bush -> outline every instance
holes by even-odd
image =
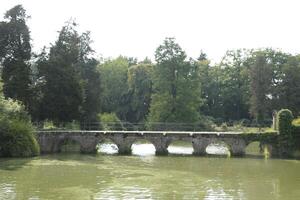
[[[248,119],[244,119],[240,120],[241,125],[246,127],[250,127],[251,123],[252,122]]]
[[[125,129],[122,122],[121,121],[117,116],[115,113],[100,113],[102,114],[98,114],[98,118],[102,126],[102,129],[105,130],[123,130]]]
[[[49,120],[45,120],[43,123],[43,129],[46,130],[56,129],[58,128],[54,125],[53,121]]]
[[[279,111],[277,115],[277,121],[276,126],[277,124],[277,130],[279,131],[279,135],[277,143],[279,152],[279,156],[284,156],[282,157],[291,156],[295,148],[295,139],[294,139],[292,123],[293,119],[293,115],[291,111],[287,109],[283,109]]]
[[[223,131],[227,131],[228,129],[227,122],[226,124],[225,122],[221,124],[221,130]]]
[[[34,136],[34,129],[30,121],[30,119],[25,110],[23,106],[19,103],[15,101],[11,100],[4,100],[3,97],[0,97],[0,157],[23,157],[34,156],[39,154],[39,146]]]
[[[300,127],[300,117],[299,117],[295,119],[294,119],[292,123],[292,125]]]
[[[293,125],[292,128],[292,132],[293,134],[297,134],[300,135],[300,126],[297,126]]]
[[[283,109],[279,111],[277,115],[277,129],[281,135],[285,135],[290,136],[292,133],[292,127],[293,115],[291,111],[287,109]]]
[[[81,129],[80,126],[79,122],[78,122],[74,120],[71,122],[66,123],[64,127],[69,130],[80,130]]]
[[[39,154],[39,146],[33,134],[34,130],[30,123],[23,121],[15,119],[9,120],[3,119],[1,120],[0,121],[0,158],[1,156],[8,157],[22,157],[35,156]]]
[[[298,118],[293,120],[292,125],[293,130],[293,134],[300,134],[300,117],[298,117]]]

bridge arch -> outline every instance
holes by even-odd
[[[107,154],[117,154],[119,150],[117,144],[115,144],[113,140],[109,138],[102,138],[104,139],[100,139],[97,144],[96,147],[98,153]]]
[[[56,152],[61,152],[62,145],[68,141],[72,141],[74,143],[78,143],[80,146],[80,152],[83,153],[96,153],[96,146],[98,142],[98,138],[96,136],[92,135],[84,135],[84,136],[77,134],[64,134],[60,136],[59,135],[56,146],[55,148],[57,149]]]
[[[264,156],[264,146],[258,141],[253,141],[249,142],[246,146],[245,150],[245,154],[248,156]]]
[[[211,155],[225,155],[229,156],[231,153],[231,149],[230,145],[223,140],[221,139],[215,139],[211,141],[210,141],[206,147],[205,146],[205,150],[206,154]]]
[[[62,139],[61,137],[57,144],[57,152],[80,152],[81,146],[80,140],[79,142],[78,140],[71,137],[63,137]]]
[[[263,154],[266,158],[268,158],[272,156],[278,156],[278,148],[274,147],[275,146],[269,143],[261,143],[261,150]]]
[[[169,153],[174,154],[189,155],[193,154],[194,151],[193,146],[191,139],[173,139],[168,146],[167,150],[168,150]]]
[[[245,155],[245,150],[247,145],[246,141],[242,138],[238,137],[234,137],[232,138],[228,138],[224,139],[224,142],[228,144],[230,148],[230,155],[235,156],[241,156]]]
[[[154,145],[149,139],[143,138],[137,138],[132,144],[131,146],[132,154],[137,155],[154,155],[156,151],[156,149]]]

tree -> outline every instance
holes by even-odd
[[[199,61],[204,61],[207,60],[205,61],[209,60],[207,58],[207,54],[205,53],[201,50],[199,57],[196,59]]]
[[[155,58],[157,63],[154,67],[153,78],[153,89],[152,100],[150,108],[150,113],[148,117],[148,122],[184,122],[191,123],[199,121],[199,108],[201,103],[200,94],[199,74],[195,63],[191,60],[187,61],[185,52],[181,48],[175,41],[173,38],[166,38],[163,43],[156,49]]]
[[[221,81],[221,89],[220,94],[222,101],[223,118],[226,120],[238,120],[244,118],[249,118],[249,107],[250,89],[249,85],[250,85],[249,75],[247,65],[247,60],[251,54],[251,51],[243,50],[239,49],[234,51],[227,51],[226,55],[223,58],[220,65],[221,65],[222,74]]]
[[[50,49],[49,54],[44,53],[39,56],[38,65],[39,77],[42,77],[46,81],[42,89],[43,97],[41,101],[41,119],[48,119],[53,120],[56,122],[67,122],[80,119],[83,112],[86,117],[89,109],[88,106],[92,103],[85,99],[91,97],[91,86],[88,80],[92,76],[90,71],[95,71],[95,61],[89,59],[89,57],[93,51],[90,47],[90,42],[89,32],[80,35],[76,30],[77,23],[70,21],[61,29],[58,39]],[[96,106],[99,102],[94,102]],[[98,88],[99,84],[97,84],[96,88]],[[95,111],[98,110],[97,105]],[[97,99],[99,97],[92,97]],[[83,111],[84,106],[85,111]]]
[[[209,60],[201,59],[197,62],[198,68],[200,75],[199,80],[200,78],[201,92],[201,97],[203,101],[203,103],[201,107],[200,108],[200,112],[207,116],[211,116],[215,118],[223,118],[223,110],[221,94],[221,81],[222,71],[220,67],[218,66],[211,66]]]
[[[30,87],[31,81],[30,77],[31,73],[29,61],[31,57],[31,52],[30,35],[29,30],[26,24],[27,17],[25,9],[21,5],[17,5],[11,9],[6,12],[5,17],[6,21],[0,23],[0,31],[1,35],[0,44],[0,60],[3,66],[2,74],[2,78],[4,83],[3,90],[5,97],[9,97],[18,100],[22,101],[27,108],[28,108],[30,101]]]
[[[101,110],[101,83],[100,74],[98,70],[97,69],[97,65],[100,63],[94,59],[89,59],[88,61],[82,64],[82,70],[81,74],[83,81],[83,86],[84,96],[83,100],[81,117],[81,121],[90,122],[96,122],[98,121],[98,117],[97,117]]]
[[[288,59],[287,63],[283,65],[282,71],[284,75],[282,81],[279,86],[280,88],[279,97],[280,95],[280,104],[282,107],[290,109],[296,116],[300,116],[300,63],[300,57],[298,56],[293,56]]]
[[[145,121],[147,114],[148,114],[150,105],[152,89],[152,83],[151,76],[153,68],[153,65],[149,64],[141,64],[143,63],[136,65],[129,68],[128,73],[128,78],[129,92],[131,96],[130,105],[130,111],[128,115],[127,119],[132,122],[136,122]]]
[[[128,59],[124,57],[120,56],[117,58],[112,60],[108,60],[102,64],[97,67],[100,73],[101,79],[102,94],[101,101],[101,111],[108,113],[116,113],[118,117],[122,120],[126,120],[126,116],[130,108],[129,98],[130,98],[128,91],[127,76],[129,65]]]
[[[17,101],[10,99],[6,100],[4,97],[0,95],[0,157],[23,157],[34,156],[39,154],[39,146],[34,136],[34,129],[31,123],[30,118],[26,111],[24,106]]]
[[[271,98],[269,101],[269,106],[268,104],[269,111],[267,112],[271,113],[273,110],[277,110],[282,109],[282,102],[281,102],[279,94],[281,93],[281,88],[280,86],[285,76],[283,70],[284,65],[286,64],[291,55],[277,50],[271,49],[264,49],[259,51],[257,51],[262,53],[266,59],[267,63],[269,64],[272,70],[271,74],[272,78],[271,79],[269,95]]]
[[[3,83],[0,77],[0,99],[3,95]]]
[[[255,119],[260,123],[264,120],[266,116],[272,114],[268,112],[269,110],[269,102],[272,97],[271,98],[270,92],[270,88],[272,80],[272,69],[265,56],[262,52],[256,52],[254,56],[254,62],[250,70],[250,78],[251,82],[250,84],[251,88],[250,111],[250,112]]]

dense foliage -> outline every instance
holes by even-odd
[[[129,105],[130,107],[130,111],[128,115],[128,121],[135,122],[144,122],[149,112],[150,105],[151,101],[152,87],[152,81],[153,65],[150,63],[141,63],[136,65],[132,66],[128,69],[128,83],[130,99]]]
[[[0,63],[3,67],[1,75],[4,83],[3,88],[4,95],[8,97],[22,101],[27,108],[30,103],[30,86],[31,82],[30,77],[31,72],[30,68],[30,64],[27,62],[31,59],[31,54],[30,33],[26,24],[27,16],[25,11],[21,5],[18,5],[6,12],[4,17],[5,21],[0,22]]]
[[[101,97],[102,103],[101,110],[104,112],[110,113],[112,112],[117,113],[118,116],[124,120],[129,109],[128,106],[128,100],[129,96],[128,92],[127,75],[129,64],[128,60],[124,57],[121,56],[115,59],[106,61],[98,67],[101,77],[102,95],[102,99]]]
[[[103,122],[101,123],[102,127],[100,127],[104,130],[122,130],[124,129],[123,125],[121,121],[117,116],[115,113],[101,113],[103,114],[99,114],[99,121]]]
[[[98,116],[104,113],[112,113],[123,123],[186,123],[209,129],[215,124],[224,125],[240,124],[248,126],[270,125],[273,112],[284,107],[291,110],[296,116],[300,116],[300,56],[286,53],[272,49],[242,49],[227,51],[220,63],[212,63],[203,51],[197,59],[189,58],[174,38],[166,38],[158,47],[155,52],[155,63],[148,59],[139,62],[136,58],[120,56],[116,58],[102,59],[95,59],[91,45],[90,32],[79,33],[77,23],[73,21],[67,22],[59,32],[58,38],[49,48],[45,48],[42,52],[34,56],[31,51],[30,36],[26,22],[28,18],[22,6],[18,5],[7,12],[4,21],[0,22],[0,63],[4,97],[22,101],[34,121],[52,121],[55,126],[76,121],[79,125],[93,124],[102,120]]]
[[[278,128],[277,128],[280,134],[290,136],[292,133],[291,126],[292,128],[293,115],[291,111],[287,109],[283,109],[279,111],[277,115],[277,124]]]
[[[187,56],[180,46],[175,42],[173,38],[167,38],[162,45],[158,47],[155,53],[155,57],[157,63],[154,67],[153,78],[153,87],[152,100],[150,108],[150,113],[148,119],[151,122],[176,122],[193,123],[198,121],[200,116],[199,109],[201,104],[199,75],[197,66],[192,62],[186,60]]]
[[[33,156],[39,154],[39,147],[36,140],[34,136],[34,130],[29,117],[25,110],[23,106],[17,102],[10,99],[6,100],[2,97],[0,97],[0,157],[4,156],[5,157],[10,156],[8,157]]]
[[[293,133],[295,134],[299,134],[300,136],[300,117],[299,117],[295,119],[294,119],[292,123]]]
[[[38,58],[37,64],[38,76],[44,83],[40,89],[42,94],[38,104],[40,108],[34,116],[39,120],[49,119],[53,120],[57,123],[83,119],[90,120],[95,120],[100,108],[100,101],[99,97],[100,87],[100,78],[96,69],[97,61],[88,57],[93,52],[89,45],[90,41],[89,32],[80,35],[76,30],[76,22],[68,22],[62,29],[56,42],[50,49],[49,53],[43,52]]]

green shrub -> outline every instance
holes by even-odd
[[[54,125],[53,121],[49,120],[45,120],[43,123],[43,129],[48,130],[55,129],[58,128]]]
[[[279,136],[277,139],[277,144],[278,152],[279,156],[283,157],[292,156],[293,153],[295,149],[295,139],[294,139],[292,123],[293,119],[293,115],[291,111],[287,109],[283,109],[279,111],[277,115],[277,129],[279,132]]]
[[[299,117],[295,119],[294,119],[292,123],[294,126],[299,126],[300,128],[300,117]]]
[[[2,96],[0,96],[0,117],[10,119],[16,119],[30,122],[30,118],[23,105],[17,101],[15,101],[11,99],[4,99],[4,97]]]
[[[69,122],[65,124],[64,128],[68,129],[69,130],[80,130],[81,129],[80,126],[79,122],[78,122],[74,120],[71,122]]]
[[[117,116],[115,113],[100,113],[102,114],[98,114],[98,118],[101,123],[103,131],[104,130],[123,130],[125,129],[122,122],[121,121]]]
[[[11,100],[6,100],[0,97],[0,157],[23,157],[34,156],[39,154],[39,146],[34,136],[34,129],[30,121],[30,119],[25,110],[23,106],[19,103],[15,101]]]
[[[221,124],[221,130],[223,131],[227,131],[228,129],[227,123],[225,122]]]
[[[283,109],[279,111],[277,115],[277,129],[281,135],[285,135],[290,136],[292,133],[292,127],[293,115],[291,111],[287,109]]]
[[[298,117],[298,118],[293,120],[292,124],[293,128],[292,126],[293,130],[293,134],[300,134],[300,117]]]
[[[4,119],[3,119],[1,120],[0,121],[0,156],[9,157],[22,157],[35,156],[39,154],[39,146],[33,134],[34,130],[31,124],[27,122],[15,119],[8,120]]]
[[[292,133],[295,134],[300,134],[300,126],[297,126],[293,125],[292,128]]]
[[[215,130],[216,126],[217,126],[214,122],[212,117],[206,116],[200,116],[199,121],[197,123],[197,127],[196,131],[211,131]]]

